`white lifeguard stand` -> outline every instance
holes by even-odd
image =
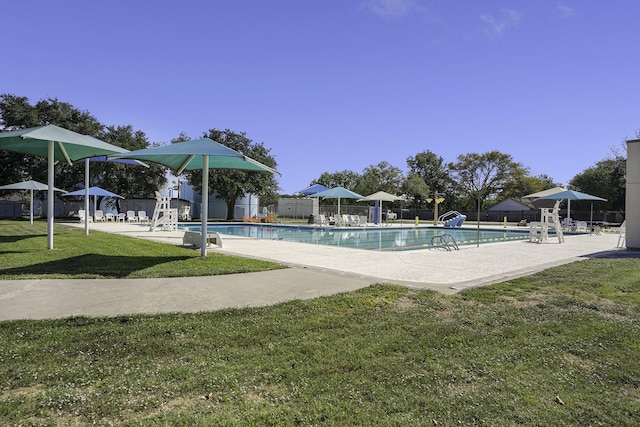
[[[171,197],[164,197],[156,190],[156,204],[150,226],[150,231],[155,231],[157,226],[160,226],[163,231],[173,231],[177,230],[178,216],[178,209],[170,207]]]
[[[560,222],[558,213],[559,211],[560,199],[555,203],[554,208],[541,208],[541,222],[530,222],[530,241],[540,243],[550,238],[548,232],[550,227],[554,228],[559,243],[563,243],[564,239],[562,225]]]

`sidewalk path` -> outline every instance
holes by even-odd
[[[423,250],[383,252],[227,236],[223,236],[223,246],[212,251],[274,261],[292,267],[288,269],[255,273],[200,277],[148,279],[44,280],[26,280],[0,281],[0,320],[54,318],[80,315],[93,316],[108,316],[141,313],[195,312],[237,307],[264,306],[295,299],[305,299],[354,290],[376,283],[394,283],[451,294],[470,287],[499,282],[526,275],[554,266],[597,256],[637,256],[637,253],[616,248],[618,235],[612,234],[568,236],[562,245],[553,239],[540,244],[518,241],[463,247],[459,251]],[[130,224],[92,224],[92,229],[181,245],[183,232],[149,232],[148,228]]]

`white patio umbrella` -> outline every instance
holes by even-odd
[[[33,224],[33,211],[34,207],[33,202],[33,191],[41,191],[48,190],[48,185],[32,180],[28,180],[28,181],[0,186],[0,190],[30,190],[30,223]],[[66,193],[66,191],[55,187],[52,188],[55,191]]]
[[[382,216],[382,201],[392,202],[404,199],[400,196],[398,196],[382,191],[378,191],[357,201],[379,201],[380,205],[379,206],[379,211],[377,220],[380,224]]]

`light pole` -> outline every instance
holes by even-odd
[[[427,203],[431,203],[432,201],[436,202],[434,204],[434,226],[438,226],[438,205],[445,200],[444,199],[444,198],[439,196],[444,196],[444,193],[440,193],[436,191],[431,196],[430,194],[426,200]]]

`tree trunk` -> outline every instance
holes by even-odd
[[[233,220],[234,218],[234,210],[236,201],[234,197],[233,199],[224,201],[226,202],[227,210],[227,214],[226,219],[229,220]]]

